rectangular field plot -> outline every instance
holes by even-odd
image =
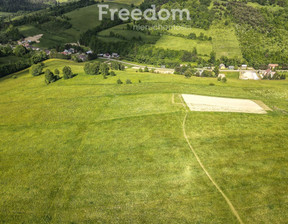
[[[241,99],[224,98],[218,97],[212,97],[196,95],[192,95],[182,94],[182,96],[185,102],[191,111],[196,111],[217,112],[231,112],[246,113],[265,114],[266,112],[263,108],[256,103],[251,100]]]

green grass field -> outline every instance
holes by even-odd
[[[183,34],[187,36],[191,33],[195,33],[198,37],[202,31],[202,33],[207,36],[212,37],[212,43],[205,41],[205,42],[196,40],[178,39],[174,42],[180,42],[183,47],[188,47],[189,49],[193,46],[197,45],[198,53],[207,55],[207,50],[212,49],[216,52],[217,58],[224,56],[231,58],[237,57],[238,58],[242,58],[242,55],[238,39],[237,39],[234,28],[231,26],[226,26],[219,24],[213,24],[210,29],[206,31],[207,30],[196,28],[188,28],[182,27],[184,28],[171,29],[169,32],[173,34],[179,34],[177,33]],[[164,35],[164,40],[160,39],[161,44],[163,40],[163,46],[167,45],[172,47],[168,41]],[[211,50],[210,52],[208,54],[210,54]],[[198,46],[199,43],[199,48]]]
[[[196,47],[198,53],[202,55],[207,55],[207,56],[211,53],[212,49],[212,45],[210,41],[205,41],[191,40],[179,37],[164,35],[157,41],[158,42],[154,45],[157,47],[167,49],[178,50],[182,50],[193,51],[194,47]]]
[[[0,165],[1,169],[0,198],[0,223],[237,223],[227,204],[200,167],[190,150],[183,135],[182,124],[186,112],[181,104],[172,104],[172,97],[175,93],[175,103],[181,103],[179,93],[196,94],[261,100],[274,110],[266,115],[227,113],[212,113],[189,112],[186,127],[188,137],[207,169],[233,203],[244,223],[287,223],[287,181],[288,105],[288,81],[246,81],[238,80],[235,74],[229,74],[227,84],[220,83],[214,78],[193,78],[187,79],[182,76],[134,72],[130,70],[116,72],[117,77],[88,76],[83,73],[83,65],[63,60],[49,60],[44,64],[50,69],[61,69],[68,64],[78,76],[69,80],[61,80],[49,85],[45,85],[43,76],[33,77],[25,70],[0,79]],[[134,84],[116,85],[119,78],[123,81],[130,79]]]
[[[66,30],[62,29],[56,31],[52,29],[44,29],[38,28],[32,25],[25,25],[19,27],[20,32],[26,37],[41,34],[44,36],[40,40],[40,44],[35,44],[35,46],[40,47],[46,48],[55,47],[56,45],[68,43],[74,43],[78,41],[81,33],[93,28],[100,24],[98,12],[98,7],[96,4],[90,6],[84,7],[65,14],[65,15],[71,19],[69,22],[72,24],[72,28]],[[111,9],[120,8],[124,6],[123,4],[110,2],[112,3],[108,3]]]
[[[112,32],[115,34],[121,35],[121,36],[125,37],[127,41],[134,39],[132,38],[137,38],[138,40],[139,36],[144,42],[154,44],[159,38],[159,36],[155,36],[146,34],[145,33],[132,30],[127,30],[127,24],[122,24],[105,30],[100,32],[99,32],[98,36],[103,38],[103,40],[109,41],[117,39],[119,41],[123,41],[123,39],[116,38],[114,37],[110,37],[110,32]]]
[[[70,29],[65,32],[74,35],[78,37],[81,33],[86,31],[89,29],[95,28],[96,26],[100,25],[99,16],[99,9],[97,4],[93,5],[78,9],[71,12],[64,14],[70,18],[71,18],[70,23],[74,26]],[[104,3],[109,5],[109,9],[119,9],[124,7],[126,5],[124,5],[120,3],[106,2]],[[107,18],[107,15],[103,16]]]

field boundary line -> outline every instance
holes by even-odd
[[[187,108],[185,106],[186,113],[183,121],[182,126],[184,137],[188,145],[196,159],[202,169],[208,177],[212,183],[223,197],[226,201],[230,208],[232,212],[235,216],[239,222],[240,224],[244,224],[237,211],[230,200],[218,185],[214,180],[206,169],[196,152],[190,142],[186,133],[186,131],[185,126],[188,114]]]

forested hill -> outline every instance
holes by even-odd
[[[57,4],[57,0],[0,0],[0,11],[10,12],[25,11],[33,11],[48,7],[46,5]]]

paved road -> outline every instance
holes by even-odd
[[[104,58],[105,57],[100,57],[98,58],[103,59],[113,61],[119,62],[124,64],[132,66],[141,68],[145,68],[145,66],[137,64],[134,64],[129,62],[125,62],[120,60]],[[255,72],[261,71],[263,72],[266,70],[240,70],[242,69],[234,70],[230,70],[226,69],[224,70],[219,70],[222,72],[246,72],[250,71]],[[149,67],[148,67],[149,69],[162,70],[170,71],[174,71],[174,69],[165,68]],[[287,72],[287,70],[278,70],[276,71],[283,72]],[[204,68],[196,68],[198,70],[204,70]],[[213,71],[212,70],[214,69],[209,69],[205,68],[207,70]]]
[[[134,66],[135,67],[144,68],[147,67],[142,65],[136,64],[134,64],[129,62],[125,62],[120,60],[112,59],[101,57],[98,58],[103,59],[113,61],[122,63],[128,65]],[[151,69],[160,70],[160,69],[170,71],[168,70],[174,71],[174,69],[165,68],[149,67],[147,68]]]

